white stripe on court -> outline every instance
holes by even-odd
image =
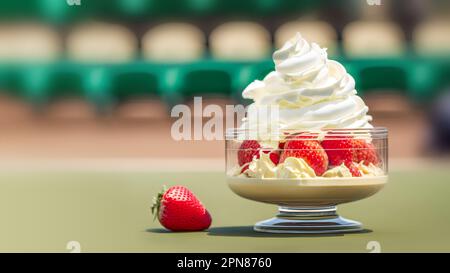
[[[25,159],[19,158],[0,158],[0,171],[28,172],[29,171],[105,171],[109,172],[122,171],[181,172],[200,172],[225,171],[225,159],[221,158],[118,158],[29,158]],[[421,170],[446,169],[450,168],[450,159],[399,158],[389,159],[389,169],[393,171]]]

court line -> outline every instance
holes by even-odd
[[[13,171],[17,172],[40,171],[52,171],[56,170],[67,171],[105,171],[109,172],[120,171],[149,171],[172,172],[200,172],[221,171],[225,170],[225,158],[126,158],[26,158],[0,158],[0,171]],[[389,159],[389,169],[397,171],[416,169],[440,169],[450,167],[450,159],[406,158]]]
[[[218,158],[169,158],[165,159],[153,158],[74,158],[36,159],[8,159],[0,158],[0,171],[51,171],[55,170],[74,171],[106,171],[110,172],[119,171],[150,171],[173,172],[187,172],[191,171],[195,172],[204,171],[225,171],[225,160]]]

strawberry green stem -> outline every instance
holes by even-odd
[[[165,184],[162,189],[157,195],[158,196],[153,197],[153,203],[151,209],[151,211],[154,216],[153,220],[154,220],[158,217],[160,209],[161,203],[162,198],[167,189],[166,188]]]

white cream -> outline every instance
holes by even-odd
[[[301,158],[290,157],[286,158],[284,162],[276,165],[272,162],[268,153],[260,152],[260,158],[253,158],[252,162],[249,162],[248,169],[244,171],[244,174],[252,178],[309,178],[316,177],[314,170]],[[239,176],[241,172],[233,172],[233,176]]]
[[[328,60],[326,50],[321,48],[315,43],[310,44],[297,33],[295,37],[289,41],[280,49],[273,54],[275,65],[275,71],[271,72],[261,81],[257,80],[251,83],[243,92],[243,97],[254,101],[248,108],[247,117],[243,119],[242,128],[253,130],[269,130],[273,132],[280,129],[306,129],[310,130],[332,128],[372,128],[370,122],[372,118],[367,114],[368,108],[360,97],[356,95],[355,82],[352,76],[348,74],[343,66],[336,61]],[[266,107],[274,107],[280,111],[276,120],[272,120],[269,116],[260,114],[259,109]],[[255,116],[259,118],[250,118]]]
[[[244,171],[244,173],[253,178],[274,178],[276,174],[276,170],[277,168],[270,158],[269,154],[264,152],[260,151],[259,155],[260,155],[259,159],[255,157],[253,158],[252,162],[249,163],[248,168],[248,169]]]
[[[241,171],[249,164],[246,164],[242,166],[236,166],[232,168],[227,172],[227,176],[234,176],[238,177],[236,176],[246,177],[246,175]]]
[[[285,161],[277,166],[277,172],[276,174],[277,178],[311,178],[316,177],[314,170],[301,158],[289,157],[285,159]]]
[[[384,175],[384,171],[380,168],[371,163],[368,165],[363,164],[363,162],[360,162],[357,166],[357,167],[361,172],[363,176],[380,176]]]
[[[341,166],[337,166],[333,168],[326,171],[326,172],[321,176],[330,178],[337,177],[352,177],[352,175],[349,169],[343,164],[339,165]]]
[[[284,162],[277,165],[274,164],[270,158],[269,154],[261,151],[260,154],[260,158],[254,158],[251,162],[246,165],[236,168],[229,172],[229,176],[240,177],[246,177],[263,179],[264,178],[273,178],[284,179],[315,178],[316,176],[314,169],[309,166],[305,160],[301,158],[291,157],[286,158]],[[350,170],[343,164],[339,165],[326,171],[321,177],[328,178],[352,177]],[[361,172],[362,176],[384,176],[385,174],[383,170],[371,163],[367,165],[362,163],[357,164],[357,169]],[[248,168],[243,173],[242,171],[248,164]]]

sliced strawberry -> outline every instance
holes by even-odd
[[[278,152],[270,152],[269,156],[272,162],[276,165],[278,165],[280,158],[280,156]]]
[[[243,166],[240,173],[242,174],[243,173],[247,170],[248,170],[249,166],[249,164],[247,164]]]
[[[349,162],[345,163],[345,165],[349,170],[353,177],[361,177],[362,175],[355,162]]]
[[[239,166],[243,166],[243,165],[252,161],[255,156],[259,158],[259,151],[261,147],[259,143],[255,140],[244,140],[240,146],[238,153],[238,162]]]
[[[173,186],[166,191],[160,192],[154,201],[152,208],[152,212],[162,225],[166,228],[172,231],[199,231],[207,229],[211,224],[212,220],[210,214],[203,205],[190,190],[183,186]]]
[[[261,151],[263,151],[263,153],[269,154],[269,157],[274,164],[277,165],[278,165],[280,156],[278,150],[266,149],[265,149]],[[257,158],[258,158],[261,156],[258,154]]]
[[[284,162],[286,158],[291,157],[302,158],[312,168],[313,168],[317,176],[321,176],[327,169],[328,165],[328,158],[326,153],[318,141],[312,140],[296,140],[290,140],[286,142],[285,146],[280,158],[280,163]]]

